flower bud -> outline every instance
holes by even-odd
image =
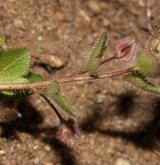
[[[57,134],[58,139],[69,146],[72,147],[78,139],[79,134],[79,130],[78,126],[74,120],[70,118],[69,120],[68,118],[68,120],[61,123],[60,124]]]
[[[125,62],[129,62],[132,61],[133,57],[135,54],[135,49],[137,45],[134,39],[127,39],[129,38],[125,39],[121,41],[115,45],[116,57],[120,59]]]

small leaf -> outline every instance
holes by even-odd
[[[7,107],[1,106],[0,109],[0,123],[9,122],[15,120],[20,117],[21,117],[21,114],[15,110],[13,109],[11,109]]]
[[[107,34],[105,31],[100,37],[92,50],[92,51],[87,62],[86,66],[86,70],[91,73],[95,73],[100,64],[100,61],[105,52],[106,48]]]
[[[26,77],[29,81],[30,82],[37,82],[45,80],[44,79],[41,75],[33,73],[34,72],[29,72]]]
[[[67,97],[60,95],[54,95],[53,98],[56,103],[64,110],[68,113],[73,116],[75,116],[74,111],[74,109],[71,103],[68,99]]]
[[[55,81],[47,87],[44,91],[44,94],[52,98],[55,97],[53,96],[59,94],[60,90],[59,83],[56,81]]]
[[[1,84],[16,83],[23,83],[27,81],[24,77],[28,72],[30,67],[30,55],[27,49],[23,48],[14,48],[16,49],[11,49],[6,51],[0,52],[0,82]]]
[[[132,72],[134,73],[131,73],[127,75],[124,76],[124,79],[132,84],[137,87],[145,91],[147,91],[153,93],[160,94],[160,93],[154,84],[151,83],[147,81],[143,75],[137,72]]]
[[[52,102],[52,100],[60,107],[67,112],[73,116],[75,116],[74,113],[74,109],[72,105],[68,99],[69,98],[65,98],[67,97],[61,95],[60,93],[60,89],[59,85],[57,81],[55,81],[44,90],[43,91],[43,95],[44,95],[50,99]]]
[[[0,36],[0,46],[4,45],[5,44],[5,40],[4,37]]]
[[[138,67],[138,71],[142,73],[144,76],[156,78],[157,77],[160,75],[160,62],[158,58],[151,52],[142,52],[139,56],[137,61],[138,61],[137,65]]]

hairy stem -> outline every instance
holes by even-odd
[[[88,72],[84,74],[80,74],[69,76],[64,77],[60,78],[56,78],[51,80],[47,80],[33,83],[28,83],[10,84],[0,84],[0,90],[31,90],[35,91],[46,87],[52,83],[52,82],[57,81],[61,84],[71,83],[84,82],[91,81],[99,79],[114,78],[130,72],[133,71],[134,67],[129,67],[131,68],[127,68],[120,70],[107,73],[100,74],[94,75],[94,76],[89,73]]]

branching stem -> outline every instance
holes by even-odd
[[[0,90],[31,90],[35,91],[46,87],[52,83],[52,82],[57,81],[61,84],[82,82],[93,81],[99,79],[113,78],[118,77],[127,73],[131,72],[136,67],[129,67],[131,68],[127,68],[120,70],[107,73],[99,74],[98,74],[95,76],[94,76],[89,73],[88,72],[84,74],[80,74],[69,76],[64,77],[60,78],[56,78],[51,80],[47,80],[33,83],[28,83],[10,84],[0,84]]]

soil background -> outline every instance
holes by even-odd
[[[160,143],[160,98],[156,96],[138,90],[132,87],[120,80],[103,80],[92,83],[81,83],[77,85],[73,84],[62,86],[63,93],[70,98],[77,111],[79,125],[81,130],[81,135],[78,141],[72,149],[58,141],[56,137],[56,127],[58,124],[58,119],[51,109],[40,96],[36,95],[32,96],[18,104],[17,110],[23,114],[23,118],[4,126],[6,127],[3,137],[0,138],[0,165],[160,165],[160,159],[159,149]],[[111,46],[123,38],[131,36],[144,46],[149,35],[147,30],[146,15],[146,5],[144,0],[58,0],[0,0],[0,33],[6,38],[7,42],[4,48],[15,47],[27,47],[30,51],[32,58],[32,70],[43,75],[47,78],[69,74],[80,70],[83,66],[91,48],[102,31],[107,30],[109,37],[109,46]],[[152,9],[152,21],[154,25],[159,25],[159,0],[153,0]],[[127,66],[127,64],[122,64],[118,61],[107,64],[101,68],[101,72],[105,72]]]

